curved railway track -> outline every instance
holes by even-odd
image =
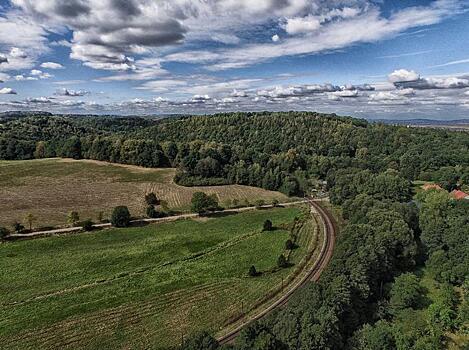
[[[256,321],[267,315],[275,309],[284,306],[291,298],[296,291],[304,286],[311,281],[317,281],[323,271],[327,266],[332,256],[335,243],[336,229],[336,225],[333,217],[331,213],[316,201],[309,199],[307,201],[320,217],[323,225],[324,239],[319,256],[313,266],[303,278],[299,282],[277,301],[248,320],[221,337],[217,339],[221,345],[225,344],[232,343],[237,336],[244,327],[251,322]]]

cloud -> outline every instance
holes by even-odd
[[[429,68],[433,68],[442,67],[456,65],[469,63],[469,59],[461,59],[463,60],[458,60],[452,61],[442,64],[432,66]]]
[[[0,94],[17,94],[17,92],[11,88],[5,87],[1,89],[0,90]]]
[[[287,33],[292,35],[302,33],[307,33],[312,32],[316,30],[321,26],[321,22],[319,19],[312,16],[305,17],[289,18],[284,26],[284,28]]]
[[[411,70],[410,71],[405,69],[398,69],[400,70],[395,70],[395,71],[388,75],[388,80],[392,83],[396,83],[413,81],[417,81],[420,77],[415,71]]]
[[[17,81],[34,81],[39,79],[37,77],[29,76],[19,75],[17,75],[13,78]]]
[[[276,35],[273,35],[271,39],[272,39],[273,42],[278,42],[280,39],[279,35],[275,34]]]
[[[23,58],[21,59],[27,58],[28,55],[27,54],[25,51],[17,47],[12,47],[10,51],[9,56],[13,58]]]
[[[34,69],[30,71],[30,73],[31,77],[41,79],[48,79],[52,77],[52,75],[48,73],[43,72],[40,70]]]
[[[416,95],[413,89],[402,89],[404,90],[390,91],[381,91],[375,94],[371,94],[369,98],[371,102],[372,101],[401,101],[406,100],[407,96],[408,97]]]
[[[42,68],[51,69],[60,69],[64,68],[61,64],[54,62],[45,62],[40,65]]]
[[[79,97],[84,96],[90,94],[90,92],[85,90],[71,90],[64,88],[57,90],[55,94],[60,96]]]
[[[8,62],[4,61],[0,66],[0,70],[4,71],[26,69],[33,67],[38,57],[42,54],[48,52],[47,39],[48,32],[38,23],[14,8],[8,11],[4,11],[0,17],[0,48],[9,50],[2,56],[7,58]]]
[[[449,77],[435,77],[423,78],[418,74],[414,71],[410,71],[405,69],[401,69],[395,71],[388,76],[389,81],[393,83],[397,88],[403,89],[410,88],[418,90],[435,89],[456,89],[465,88],[469,87],[469,78]]]
[[[249,96],[247,92],[245,91],[234,89],[230,94],[231,97],[247,97]]]
[[[112,70],[128,70],[134,68],[132,54],[146,52],[151,48],[181,43],[187,30],[182,24],[181,20],[185,18],[184,10],[177,2],[167,1],[123,0],[111,0],[95,1],[73,0],[66,2],[59,0],[13,0],[13,3],[39,23],[49,26],[53,25],[67,27],[73,31],[73,37],[71,43],[71,58],[83,61],[85,65],[95,69]]]
[[[5,55],[1,54],[0,55],[0,64],[4,63],[8,63],[9,62],[8,59]]]
[[[380,56],[376,57],[382,59],[397,58],[404,57],[415,56],[429,53],[435,51],[433,50],[422,50],[424,51],[411,52],[407,53],[403,53],[391,55]]]
[[[208,95],[194,95],[190,101],[190,102],[195,103],[204,103],[211,100],[211,97]]]
[[[388,17],[383,16],[378,7],[369,3],[362,8],[358,8],[348,16],[338,17],[325,16],[310,7],[305,13],[300,11],[294,16],[284,16],[290,19],[298,19],[290,23],[297,24],[298,28],[293,25],[289,30],[292,35],[274,44],[270,39],[268,43],[249,43],[233,48],[223,48],[211,50],[183,51],[167,55],[163,60],[196,63],[205,63],[207,69],[214,71],[240,68],[281,57],[297,55],[314,54],[340,49],[360,43],[370,43],[390,38],[408,29],[435,24],[448,17],[463,11],[463,3],[459,1],[437,0],[426,6],[416,6],[404,8],[393,13]],[[308,33],[300,32],[306,29],[299,24],[311,23],[311,16],[318,16],[324,21],[318,29]],[[320,9],[325,8],[322,3]],[[310,30],[314,27],[310,24]]]
[[[356,85],[350,84],[348,84],[340,87],[343,90],[348,90],[367,91],[374,91],[375,89],[376,88],[368,84]]]
[[[332,92],[331,94],[338,97],[351,98],[359,97],[358,90],[343,90],[341,91]]]

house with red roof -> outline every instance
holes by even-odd
[[[453,190],[450,194],[454,199],[459,200],[465,199],[469,200],[469,194],[466,193],[460,190]]]
[[[426,191],[431,189],[442,190],[442,186],[441,188],[438,184],[431,183],[427,183],[422,186],[422,189]]]

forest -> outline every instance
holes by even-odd
[[[24,159],[54,157],[85,158],[152,167],[177,167],[175,181],[182,185],[245,184],[283,192],[288,195],[305,195],[320,181],[326,181],[331,203],[341,209],[345,224],[341,230],[331,263],[319,281],[302,290],[288,306],[247,327],[233,345],[220,347],[209,333],[196,334],[185,343],[184,349],[216,349],[220,348],[270,350],[279,349],[445,349],[453,338],[466,339],[469,335],[469,200],[453,200],[447,192],[456,189],[467,190],[469,185],[469,133],[444,130],[386,125],[353,118],[306,112],[263,113],[234,113],[206,116],[176,117],[167,119],[51,116],[11,117],[0,122],[0,159]],[[435,182],[443,188],[416,192],[415,180]]]

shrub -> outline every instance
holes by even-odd
[[[279,200],[277,199],[273,199],[272,201],[272,205],[273,207],[277,207],[279,204]]]
[[[152,192],[145,195],[145,200],[148,205],[159,205],[160,203],[160,201],[155,194],[155,193]]]
[[[14,230],[16,233],[20,233],[25,229],[24,225],[20,224],[22,223],[16,222],[13,225]]]
[[[155,209],[156,208],[152,205],[149,205],[146,210],[146,215],[150,218],[161,218],[165,216],[166,216],[166,214]]]
[[[248,274],[249,276],[254,277],[258,275],[258,273],[254,265],[252,265],[249,269]]]
[[[257,200],[256,199],[255,206],[255,207],[259,209],[260,208],[265,205],[265,201],[261,199]]]
[[[89,231],[93,230],[93,226],[94,224],[91,219],[88,219],[82,222],[82,226],[83,230],[88,231]]]
[[[215,196],[210,196],[203,192],[195,192],[192,197],[191,204],[191,208],[192,212],[195,212],[201,214],[201,213],[205,213],[209,211],[214,211],[218,209],[220,209],[218,203],[218,202]]]
[[[290,250],[294,249],[295,247],[295,245],[291,239],[288,239],[285,243],[285,249]]]
[[[267,221],[266,219],[263,225],[263,231],[272,231],[273,227],[273,225],[271,221],[272,220],[267,219]]]
[[[113,209],[113,211],[111,217],[111,222],[113,226],[118,227],[126,227],[129,225],[131,216],[130,217],[130,212],[126,206],[118,206]]]
[[[284,268],[288,266],[288,263],[284,255],[282,255],[284,254],[280,255],[277,261],[277,266],[280,268]]]
[[[72,211],[68,213],[67,218],[67,223],[71,225],[75,225],[79,220],[79,216],[78,212],[74,211]]]
[[[0,240],[4,240],[9,233],[8,229],[7,229],[4,227],[0,227]]]

